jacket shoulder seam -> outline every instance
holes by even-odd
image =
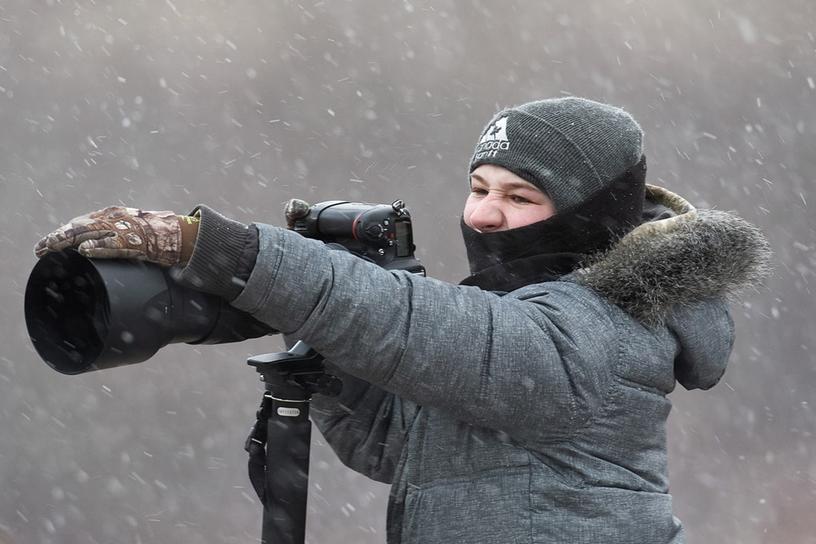
[[[612,391],[615,387],[617,374],[616,370],[621,361],[624,348],[619,324],[610,307],[617,307],[596,292],[586,286],[581,285],[581,287],[591,292],[593,297],[600,301],[600,305],[607,316],[613,328],[615,343],[614,357],[610,358],[605,369],[608,374],[605,384],[598,393],[601,400],[595,409],[587,407],[587,413],[586,418],[580,426],[576,426],[569,437],[569,442],[576,440],[580,434],[590,428],[595,421],[607,410],[609,404]]]
[[[566,280],[546,283],[566,283],[580,287],[584,291],[590,293],[589,298],[595,299],[593,304],[598,312],[608,317],[609,321],[613,328],[613,333],[616,340],[615,355],[603,366],[608,374],[605,385],[599,390],[598,395],[601,400],[595,409],[589,406],[585,406],[585,414],[579,417],[579,408],[575,396],[570,394],[570,418],[566,432],[554,437],[546,442],[553,444],[566,444],[574,442],[582,432],[589,428],[599,415],[605,411],[608,403],[609,394],[615,383],[613,370],[621,361],[623,348],[619,325],[613,314],[611,307],[617,307],[598,293],[589,287],[576,282]]]

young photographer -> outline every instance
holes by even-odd
[[[472,273],[460,286],[378,266],[282,228],[259,223],[247,226],[200,205],[194,218],[114,206],[77,218],[37,243],[37,256],[75,246],[88,257],[145,259],[165,266],[182,266],[181,277],[190,287],[220,296],[286,336],[287,342],[303,340],[326,358],[328,370],[344,380],[340,397],[314,397],[311,416],[344,464],[376,480],[392,484],[388,513],[388,543],[506,543],[513,542],[586,543],[678,543],[684,540],[681,523],[673,516],[667,471],[666,424],[676,380],[688,389],[713,387],[722,376],[734,342],[734,328],[726,298],[762,281],[771,254],[762,233],[741,219],[723,211],[699,210],[670,190],[646,184],[641,128],[627,112],[608,105],[572,97],[532,102],[498,112],[483,131],[470,164],[470,188],[461,225]]]

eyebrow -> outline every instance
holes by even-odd
[[[534,191],[539,191],[535,186],[527,182],[512,181],[503,183],[498,184],[504,188],[511,189],[526,189]],[[484,178],[477,174],[471,174],[470,178],[478,181],[486,185],[490,185]]]

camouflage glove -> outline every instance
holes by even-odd
[[[149,261],[166,267],[187,263],[195,243],[199,221],[198,217],[180,216],[170,211],[144,211],[134,208],[113,206],[77,217],[40,240],[35,247],[35,255],[40,258],[49,252],[54,252],[73,247],[82,255],[91,258],[119,258]]]

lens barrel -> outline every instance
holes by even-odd
[[[71,249],[56,253],[50,253],[38,260],[30,275],[25,292],[25,318],[30,338],[37,352],[49,366],[64,374],[75,374],[141,362],[150,358],[161,348],[170,343],[212,344],[239,341],[277,332],[249,315],[234,308],[221,298],[184,287],[172,278],[172,270],[134,260],[88,259]]]

